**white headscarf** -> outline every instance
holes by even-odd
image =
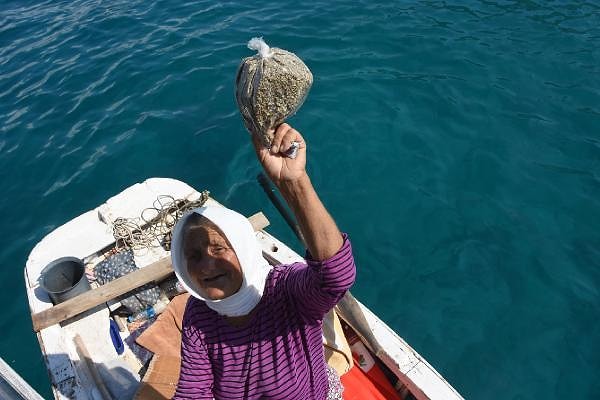
[[[201,207],[193,210],[181,218],[173,229],[171,248],[171,255],[173,267],[177,277],[186,290],[193,296],[205,302],[207,306],[220,314],[233,317],[246,315],[250,313],[259,302],[263,294],[266,278],[270,269],[268,262],[262,256],[262,252],[255,235],[254,230],[248,220],[240,214],[227,208],[226,207]],[[205,217],[218,227],[228,240],[236,254],[241,266],[243,277],[243,281],[239,290],[232,295],[220,300],[213,300],[205,298],[200,294],[198,286],[188,273],[187,262],[184,256],[183,247],[184,228],[190,216],[194,213]]]

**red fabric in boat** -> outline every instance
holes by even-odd
[[[343,400],[402,400],[383,372],[376,364],[368,372],[364,372],[359,366],[359,361],[355,358],[354,366],[345,374],[341,376],[341,381],[344,387]]]

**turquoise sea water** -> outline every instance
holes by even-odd
[[[244,43],[253,36],[263,36],[270,44],[296,52],[312,70],[316,81],[306,103],[291,123],[304,134],[309,144],[309,168],[314,184],[342,228],[351,234],[360,270],[353,293],[379,315],[431,363],[466,399],[598,399],[600,394],[600,3],[592,1],[433,1],[406,2],[340,1],[215,2],[133,1],[6,1],[0,5],[0,228],[0,299],[2,306],[0,355],[46,397],[51,395],[39,347],[31,328],[22,271],[30,249],[48,232],[133,183],[152,176],[170,176],[211,191],[218,200],[247,214],[263,209],[273,222],[272,231],[299,247],[254,180],[259,169],[233,100],[233,81],[240,58],[251,54]]]

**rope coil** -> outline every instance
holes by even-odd
[[[117,251],[130,249],[134,251],[148,250],[154,247],[162,247],[166,250],[170,250],[171,238],[171,231],[181,217],[187,212],[191,210],[202,206],[207,200],[209,196],[209,192],[205,190],[200,193],[200,197],[196,200],[176,199],[169,195],[159,195],[151,207],[144,209],[139,217],[133,218],[116,218],[112,225],[113,236],[115,239],[115,248]]]

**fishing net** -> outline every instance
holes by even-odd
[[[246,127],[251,134],[258,135],[266,147],[270,147],[273,137],[268,131],[276,127],[297,111],[303,103],[309,91],[313,81],[312,74],[306,65],[293,53],[277,48],[271,48],[260,38],[254,38],[248,42],[248,48],[259,51],[256,55],[243,59],[238,69],[236,79],[236,100]]]
[[[101,261],[95,268],[95,275],[99,284],[103,285],[113,280],[128,274],[138,269],[135,263],[132,250],[124,250],[110,256],[105,260]],[[160,294],[158,286],[148,283],[125,294],[120,300],[130,314],[141,311],[154,304],[158,301]]]

